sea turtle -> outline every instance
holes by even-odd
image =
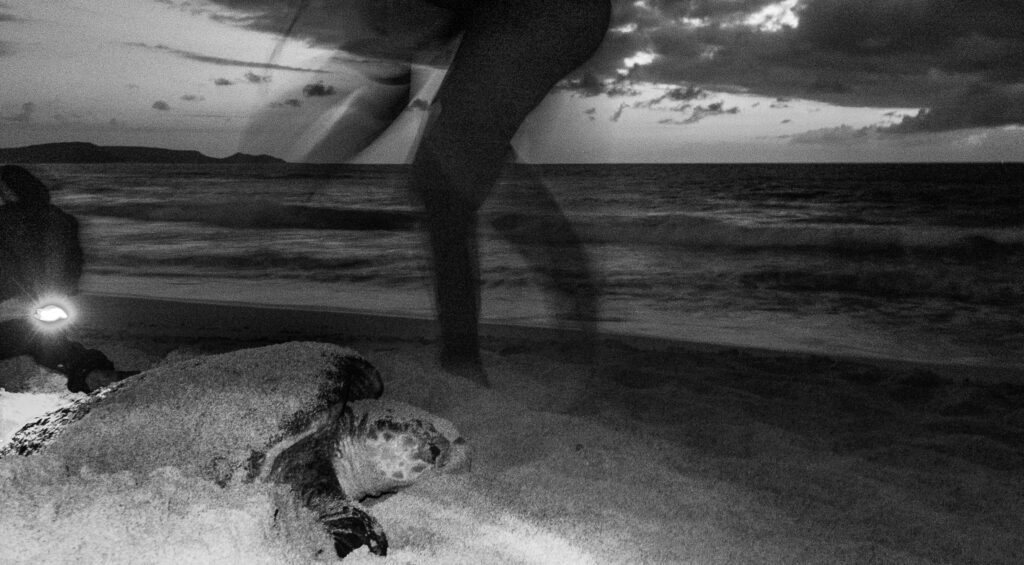
[[[23,426],[7,446],[0,448],[0,455],[50,453],[70,465],[87,465],[98,470],[146,470],[173,464],[187,473],[199,475],[224,487],[235,481],[249,482],[259,480],[290,485],[300,502],[316,514],[332,538],[339,558],[365,544],[372,553],[386,555],[388,543],[382,527],[358,502],[395,491],[434,474],[467,471],[469,466],[469,446],[450,422],[407,404],[379,399],[384,389],[380,374],[370,362],[352,350],[326,344],[290,343],[194,359],[150,370],[115,383]],[[193,435],[172,448],[153,449],[154,443],[180,435],[179,428]]]

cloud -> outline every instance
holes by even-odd
[[[20,113],[0,117],[3,121],[27,123],[31,121],[34,114],[37,108],[34,102],[26,102],[22,104]]]
[[[167,111],[171,109],[170,105],[165,101],[159,100],[153,103],[152,108],[161,111]]]
[[[271,77],[268,75],[259,75],[255,73],[250,71],[245,74],[244,77],[248,82],[256,84],[266,83],[271,81]]]
[[[941,102],[933,107],[921,111],[916,116],[906,117],[899,123],[887,130],[898,133],[935,132],[976,127],[989,127],[1013,124],[1024,124],[1024,85],[1016,86],[1004,86],[980,83],[968,87],[964,91]]]
[[[308,84],[303,87],[303,94],[307,97],[323,97],[332,96],[336,94],[335,88],[330,85],[325,85],[322,81],[314,84]]]
[[[181,100],[186,101],[193,101],[191,102],[200,101],[204,101],[205,97],[199,95],[189,94],[185,94],[180,97]]]
[[[672,84],[734,85],[749,92],[773,96],[800,97],[848,105],[904,106],[931,107],[978,81],[1005,88],[1024,81],[1024,12],[1017,3],[997,0],[958,2],[950,0],[801,0],[792,3],[790,25],[755,25],[754,15],[782,4],[778,2],[734,0],[648,0],[640,2],[616,0],[611,30],[599,52],[588,64],[588,71],[600,77],[622,72],[625,60],[643,51],[654,55],[649,63],[627,70],[633,79]]]
[[[653,108],[657,107],[664,102],[685,102],[705,98],[708,94],[696,86],[691,85],[685,88],[681,87],[672,88],[666,91],[662,95],[652,99],[640,102],[634,103],[634,108]],[[680,111],[690,107],[689,103],[675,106],[668,109]]]
[[[137,42],[125,42],[124,45],[135,48],[139,48],[167,53],[187,59],[205,63],[223,66],[235,66],[266,69],[318,73],[326,73],[326,70],[286,66],[265,62],[239,60],[206,55],[190,51],[177,49],[161,44],[153,45]]]
[[[790,136],[780,136],[789,139],[791,143],[811,145],[851,145],[865,142],[878,136],[879,128],[873,127],[855,128],[845,124],[837,127],[817,129]]]
[[[233,82],[225,78],[218,78],[214,80],[214,84],[217,86],[229,86],[234,84]]]
[[[294,99],[289,99],[279,102],[275,102],[270,104],[271,107],[280,108],[294,107],[295,108],[301,107],[301,101],[293,98]]]
[[[617,79],[665,84],[696,84],[711,90],[733,90],[768,96],[813,99],[840,105],[931,108],[928,119],[908,123],[907,128],[964,127],[1018,122],[1014,99],[998,98],[1011,106],[1003,112],[994,106],[984,111],[955,103],[958,95],[979,82],[998,92],[1024,83],[1024,12],[1016,0],[763,0],[613,0],[612,23],[601,47],[587,64],[561,85],[585,96],[629,94],[628,84]],[[410,44],[435,45],[424,38],[432,34],[442,39],[452,28],[430,5],[387,20],[388,38],[362,33],[354,26],[350,2],[313,2],[298,20],[291,34],[324,45],[343,46],[361,52],[385,51],[403,38]],[[287,28],[295,15],[294,4],[272,0],[216,0],[216,12],[241,26],[278,33]]]
[[[710,104],[706,106],[700,105],[693,107],[689,117],[680,120],[669,118],[659,120],[658,124],[688,125],[696,123],[710,117],[726,115],[739,114],[739,107],[734,107],[726,109],[723,102],[719,101]],[[691,108],[690,104],[685,104],[674,109],[677,111],[685,111]]]

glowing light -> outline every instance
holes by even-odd
[[[52,332],[60,331],[75,321],[76,311],[74,305],[63,296],[47,296],[37,301],[30,311],[30,317],[39,331]]]
[[[49,304],[36,309],[33,315],[37,319],[43,322],[50,323],[58,322],[69,319],[69,314],[60,306],[53,304]]]

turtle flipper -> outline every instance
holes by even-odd
[[[330,453],[338,433],[338,417],[331,417],[332,423],[302,438],[278,454],[267,477],[270,481],[290,485],[295,496],[308,508],[317,513],[327,532],[332,536],[338,557],[342,558],[360,546],[366,545],[371,552],[378,555],[386,555],[388,545],[386,536],[379,522],[347,498],[340,485],[331,462]]]
[[[365,544],[371,553],[382,556],[387,554],[388,544],[387,537],[378,521],[366,512],[352,504],[346,504],[331,513],[319,516],[321,521],[334,541],[335,550],[339,558],[343,558],[354,550]]]

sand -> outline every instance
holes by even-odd
[[[357,552],[346,563],[901,563],[1024,563],[1024,375],[1013,369],[833,357],[608,334],[594,360],[574,355],[568,330],[499,324],[484,326],[485,363],[493,386],[487,389],[441,371],[434,361],[433,324],[428,318],[93,295],[82,298],[83,323],[75,330],[85,344],[105,350],[122,369],[148,370],[215,354],[301,340],[334,343],[357,350],[382,370],[386,398],[410,403],[452,421],[474,447],[471,473],[436,477],[369,505],[390,536],[391,552],[385,559]],[[219,486],[190,473],[186,462],[145,471],[117,469],[97,451],[96,460],[84,465],[54,456],[0,459],[0,563],[305,563],[330,559],[329,546],[311,519],[268,484]],[[19,379],[32,393],[57,395],[53,378]],[[154,436],[161,436],[160,420],[154,411]],[[163,405],[175,406],[173,389]]]

